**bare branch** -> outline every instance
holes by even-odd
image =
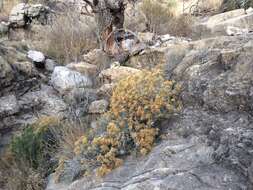
[[[93,8],[93,3],[88,0],[82,0],[87,4],[92,8]]]

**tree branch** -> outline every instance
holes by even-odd
[[[93,8],[93,3],[88,0],[82,0],[87,4],[92,8]]]

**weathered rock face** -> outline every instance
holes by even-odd
[[[95,81],[96,76],[97,77],[99,70],[97,65],[96,67],[96,65],[84,62],[79,62],[77,63],[71,63],[66,66],[66,67],[70,69],[78,72],[84,75],[89,77],[91,80]]]
[[[141,70],[130,67],[122,66],[116,66],[102,71],[99,75],[99,77],[102,83],[111,83],[118,82],[120,80],[138,72]]]
[[[61,99],[52,87],[48,86],[46,76],[38,71],[34,64],[27,56],[27,47],[20,42],[2,42],[0,45],[0,122],[0,154],[4,146],[9,143],[13,133],[22,129],[27,124],[35,122],[40,116],[51,115],[57,116],[60,118],[65,118],[68,114],[67,114],[68,107],[65,102]]]
[[[92,82],[90,78],[87,76],[85,76],[80,73],[76,71],[73,71],[65,67],[59,66],[57,68],[56,66],[52,75],[51,82],[55,89],[62,94],[64,94],[76,88],[86,87],[90,87],[92,86]]]
[[[253,13],[250,8],[247,12],[243,9],[238,9],[236,10],[235,10],[216,15],[215,15],[211,17],[207,21],[196,26],[196,36],[201,37],[219,36],[226,35],[231,35],[246,34],[253,31],[252,24]],[[231,32],[231,27],[233,27],[233,29]]]
[[[112,58],[109,57],[105,52],[100,49],[95,49],[91,51],[87,54],[83,56],[83,60],[86,62],[97,66],[97,67],[101,72],[101,70],[106,69],[110,67],[110,63],[112,62]]]
[[[129,156],[123,165],[102,179],[97,179],[93,177],[86,177],[68,185],[49,183],[47,190],[61,190],[65,189],[74,190],[90,190],[94,189],[105,190],[138,190],[142,189],[153,190],[165,190],[169,189],[186,190],[225,190],[229,189],[233,190],[252,189],[253,163],[253,116],[253,60],[252,56],[253,44],[253,35],[228,37],[219,37],[196,41],[185,44],[173,44],[164,51],[164,70],[167,78],[178,81],[183,86],[182,97],[185,106],[181,113],[166,121],[161,122],[162,139],[147,157],[141,157]]]
[[[106,112],[108,108],[109,104],[106,100],[99,100],[92,102],[89,107],[89,113],[96,114],[101,114]]]
[[[0,74],[0,86],[1,90],[0,92],[0,96],[2,96],[6,94],[10,91],[12,91],[12,93],[21,93],[26,90],[29,85],[28,83],[31,83],[39,79],[38,73],[35,68],[33,64],[34,63],[29,62],[29,61],[26,56],[26,47],[21,45],[20,44],[17,48],[15,44],[11,45],[6,45],[2,43],[1,45],[0,43],[0,69],[1,67]]]
[[[12,95],[8,96],[2,97],[0,99],[0,117],[2,118],[6,116],[12,115],[18,112],[19,111],[19,107],[16,97]]]
[[[48,18],[48,14],[50,13],[50,9],[48,7],[44,6],[41,4],[36,4],[32,5],[24,3],[19,3],[21,4],[16,5],[11,11],[9,18],[10,25],[13,27],[23,27],[32,22],[39,22],[40,24],[44,24],[46,23]]]

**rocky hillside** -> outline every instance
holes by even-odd
[[[164,66],[167,76],[182,83],[184,90],[182,95],[184,106],[182,113],[163,123],[165,137],[151,152],[148,156],[139,158],[132,156],[128,157],[123,166],[117,169],[103,179],[86,178],[79,180],[68,186],[53,184],[49,184],[47,190],[60,189],[82,190],[99,189],[103,190],[110,189],[165,189],[218,189],[222,190],[233,189],[252,189],[252,140],[253,136],[252,97],[252,90],[253,74],[252,59],[253,35],[244,36],[225,36],[205,39],[191,42],[171,44],[162,51],[163,58],[166,62]],[[153,53],[149,53],[138,56],[131,59],[137,59],[140,63]],[[157,47],[153,52],[161,50]]]
[[[23,28],[27,23],[27,17],[31,18],[30,27],[40,29],[46,26],[47,15],[52,13],[51,8],[40,5],[29,5],[21,4],[13,9],[8,23],[1,23],[0,28],[1,38],[0,51],[0,155],[5,158],[10,144],[13,152],[13,138],[23,133],[30,126],[35,125],[34,136],[50,127],[40,129],[41,118],[54,117],[60,122],[71,122],[69,131],[57,133],[64,137],[55,140],[54,154],[46,154],[46,164],[41,166],[51,168],[42,174],[45,185],[32,186],[39,175],[31,173],[35,178],[31,179],[30,171],[40,171],[40,166],[28,165],[34,168],[25,174],[24,181],[29,181],[25,189],[68,190],[169,190],[253,190],[253,33],[252,8],[235,10],[211,16],[199,16],[192,26],[192,33],[187,37],[175,37],[169,34],[157,35],[147,31],[137,32],[122,41],[124,53],[120,57],[111,56],[98,47],[84,53],[75,61],[63,64],[46,52],[37,51],[31,43],[31,39],[20,40],[7,39],[6,34],[10,34],[8,27],[16,34],[28,30]],[[118,118],[127,117],[122,113],[118,114],[113,108],[122,108],[129,98],[146,98],[146,92],[152,92],[149,97],[162,97],[160,109],[165,109],[169,117],[150,116],[153,120],[138,119],[139,113],[127,119],[127,125],[118,139],[118,132],[107,130],[112,121],[117,124]],[[0,190],[23,190],[18,184],[16,188],[3,180],[14,177],[14,173],[4,172],[1,166],[7,163],[0,158]],[[152,134],[143,134],[142,141],[137,141],[138,129],[130,126],[132,117],[135,125],[144,123]],[[161,107],[167,98],[163,96],[168,96],[172,107],[178,100],[181,109],[177,111]],[[108,170],[101,177],[95,174],[105,162],[109,162]],[[157,85],[146,89],[148,83],[152,84],[157,78],[165,84],[161,86]],[[130,78],[146,72],[150,79]],[[85,124],[85,129],[73,133],[74,127]],[[119,90],[126,90],[125,96],[118,98]],[[102,145],[94,144],[96,138],[104,140]],[[64,145],[58,144],[65,136],[69,137]],[[138,107],[148,107],[151,100]],[[120,145],[107,140],[115,138]],[[140,93],[131,97],[131,90]],[[61,150],[69,146],[67,154]],[[180,86],[180,93],[175,91],[177,85]],[[171,85],[170,91],[161,91]],[[162,73],[162,77],[156,74],[157,69]],[[161,111],[152,113],[160,116]],[[118,149],[117,156],[112,150]],[[33,138],[27,142],[37,142]],[[29,159],[37,153],[32,152]],[[29,148],[20,154],[29,152]],[[13,155],[19,155],[17,150]],[[98,160],[103,159],[102,165]],[[121,101],[118,106],[116,100]],[[134,137],[132,130],[136,132]]]

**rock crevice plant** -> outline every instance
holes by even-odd
[[[102,177],[123,163],[124,156],[128,155],[133,151],[139,152],[141,155],[145,155],[150,152],[159,134],[159,126],[155,124],[160,120],[164,118],[168,119],[173,114],[180,111],[182,106],[180,99],[181,87],[174,81],[166,80],[160,70],[152,70],[150,71],[145,71],[131,76],[119,82],[113,92],[110,109],[103,117],[108,122],[103,122],[103,126],[106,126],[104,132],[92,138],[91,139],[87,133],[88,138],[83,136],[76,142],[76,155],[86,159],[92,151],[96,162],[97,170],[97,174]],[[83,163],[89,168],[89,160]]]

